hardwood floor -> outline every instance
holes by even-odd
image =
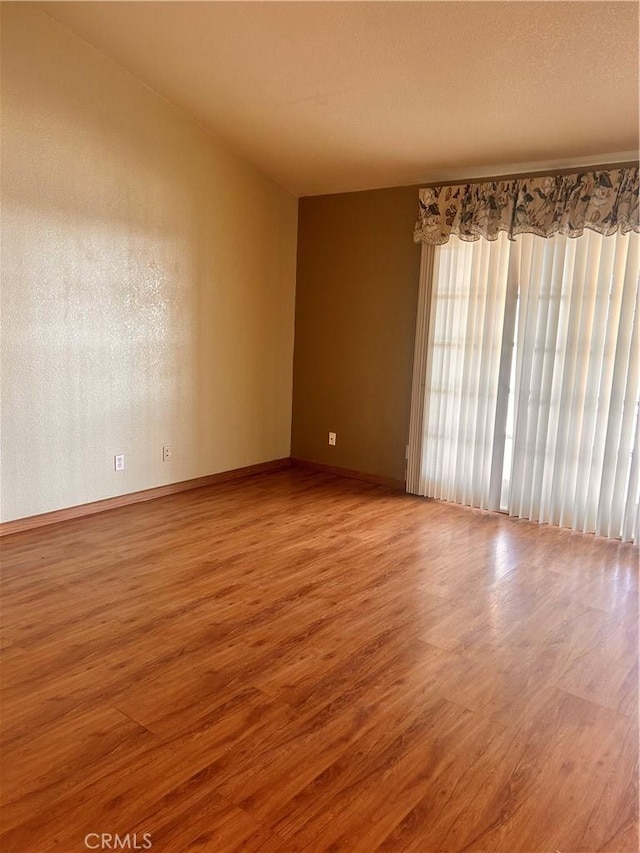
[[[416,498],[379,486],[294,469],[173,496],[13,536],[3,541],[2,664],[3,757],[1,850],[34,853],[93,849],[101,832],[141,845],[149,832],[153,851],[471,851],[478,853],[569,853],[638,850],[638,550],[625,545]]]

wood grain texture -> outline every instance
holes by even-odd
[[[0,523],[0,537],[89,515],[182,492],[243,478],[271,471],[279,470],[290,466],[291,460],[287,457],[220,472],[189,480],[172,483],[136,492],[116,496],[102,500],[26,517]]]
[[[7,537],[2,541],[2,821],[0,849],[17,853],[82,852],[89,832],[151,834],[154,851],[386,851],[504,853],[634,853],[638,848],[638,551],[631,546],[405,495],[389,488],[296,468],[191,491]]]
[[[406,481],[387,477],[358,470],[330,464],[303,459],[295,457],[291,457],[291,464],[296,467],[300,467],[308,470],[331,474],[385,486],[404,491],[406,486]]]

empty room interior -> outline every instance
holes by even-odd
[[[637,853],[638,835],[638,621],[640,306],[638,3],[627,0],[576,2],[374,2],[78,2],[1,2],[2,376],[0,450],[1,661],[0,848],[4,853],[78,853],[88,850],[451,853]]]

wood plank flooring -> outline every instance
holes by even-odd
[[[149,832],[153,851],[351,851],[515,853],[635,853],[638,849],[638,550],[626,545],[412,497],[379,486],[293,469],[178,495],[8,537],[2,544],[2,852],[84,851],[87,833],[106,833],[139,844]]]

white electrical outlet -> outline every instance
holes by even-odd
[[[172,453],[171,447],[167,445],[165,445],[162,449],[162,462],[166,462],[170,461]]]
[[[334,432],[329,432],[328,435],[328,444],[332,446],[336,446],[336,433]]]
[[[125,466],[125,458],[123,454],[119,454],[114,456],[114,471],[120,471],[124,470]]]

